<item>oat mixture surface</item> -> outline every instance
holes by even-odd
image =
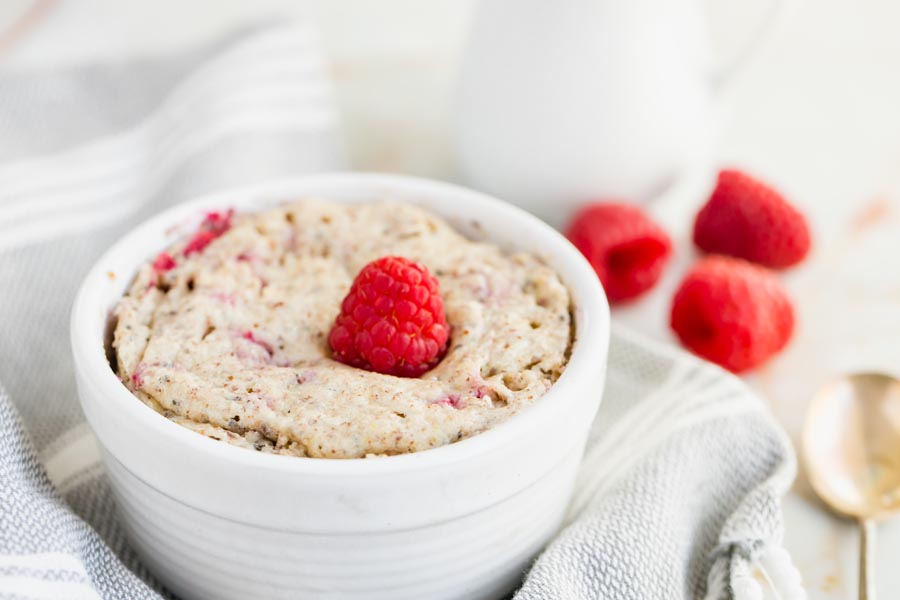
[[[413,452],[444,445],[482,432],[534,402],[554,383],[565,367],[572,339],[569,293],[554,271],[530,254],[506,254],[494,245],[467,240],[435,215],[410,205],[384,202],[354,205],[308,200],[256,214],[234,215],[224,232],[200,245],[190,238],[173,245],[162,258],[143,266],[117,308],[113,347],[120,378],[139,399],[176,422],[207,436],[260,451],[311,457],[347,458]],[[438,279],[451,332],[448,353],[439,365],[419,378],[400,378],[348,367],[331,359],[326,338],[352,280],[365,264],[384,255],[401,255],[424,264]]]

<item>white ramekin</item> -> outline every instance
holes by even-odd
[[[86,417],[97,437],[124,524],[132,542],[150,570],[173,591],[186,599],[291,598],[429,599],[502,597],[517,584],[529,562],[560,526],[590,426],[599,405],[604,381],[609,331],[609,312],[605,297],[592,268],[562,236],[535,217],[496,199],[455,186],[407,177],[366,174],[332,174],[294,179],[207,196],[175,207],[146,222],[119,241],[93,267],[80,289],[72,314],[72,342],[79,394]],[[440,215],[468,236],[535,253],[556,269],[573,294],[576,338],[568,368],[548,393],[528,409],[485,433],[441,448],[388,458],[340,460],[287,457],[253,452],[209,439],[171,422],[135,399],[115,376],[106,358],[105,345],[110,313],[139,266],[199,221],[204,211],[228,207],[249,212],[307,196],[346,202],[392,199],[420,205]]]

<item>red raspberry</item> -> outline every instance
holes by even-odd
[[[771,268],[784,268],[800,262],[808,253],[810,246],[810,234],[806,218],[777,191],[765,184],[737,170],[722,170],[719,175],[717,184],[707,203],[697,215],[694,228],[694,243],[704,252],[730,255],[752,261]]]
[[[672,246],[669,236],[640,208],[629,204],[611,203],[594,203],[583,208],[575,217],[566,231],[566,236],[586,257],[598,275],[611,303],[628,300],[643,293],[655,285],[660,278],[671,254]]]
[[[735,372],[741,372],[758,366],[784,347],[792,335],[794,324],[793,306],[773,273],[764,268],[742,260],[723,256],[710,256],[700,260],[686,276],[674,297],[671,315],[671,326],[686,347],[698,355]]]
[[[153,270],[158,273],[162,273],[174,269],[177,265],[177,263],[173,257],[167,252],[160,252],[152,264]]]
[[[449,330],[437,281],[425,267],[402,257],[387,256],[378,259],[365,266],[356,277],[349,292],[342,302],[341,311],[329,335],[329,342],[335,359],[349,365],[381,373],[406,377],[418,377],[436,365],[446,352]]]
[[[213,211],[206,214],[205,218],[198,230],[186,245],[183,251],[184,256],[189,256],[194,253],[202,252],[211,242],[222,235],[230,229],[232,225],[232,220],[234,213],[234,209],[230,209],[223,213]]]

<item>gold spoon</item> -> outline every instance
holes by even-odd
[[[835,511],[856,520],[860,529],[859,600],[874,600],[875,594],[873,577],[875,521],[900,511],[900,380],[887,375],[875,373],[859,373],[835,379],[819,390],[814,397],[807,413],[802,442],[808,478],[819,497]]]

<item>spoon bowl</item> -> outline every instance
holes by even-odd
[[[881,518],[900,511],[900,380],[887,375],[875,373],[861,373],[835,379],[824,386],[815,396],[810,406],[803,435],[803,450],[810,482],[823,501],[840,513],[854,518]]]
[[[835,379],[821,388],[810,403],[804,427],[802,445],[809,481],[821,499],[836,512],[857,519],[860,528],[859,599],[874,600],[874,578],[872,572],[874,548],[875,520],[900,512],[900,380],[881,373],[859,373]]]

